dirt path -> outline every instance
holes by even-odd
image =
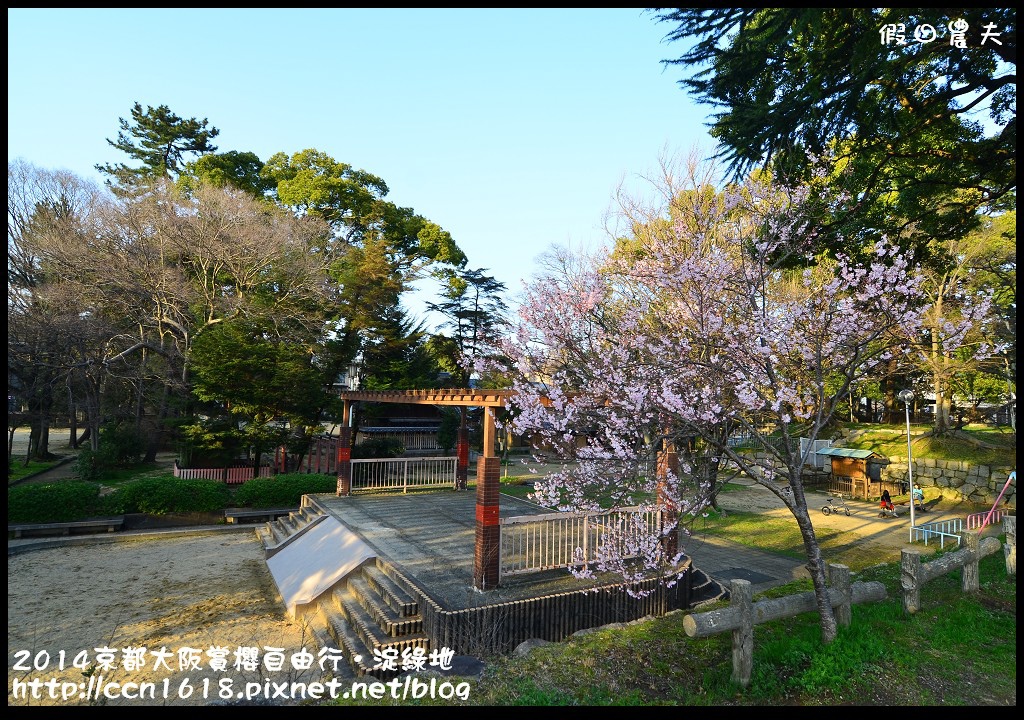
[[[843,499],[851,514],[836,511],[826,516],[821,510],[830,497],[825,491],[810,490],[806,493],[812,522],[816,528],[844,531],[872,538],[878,542],[899,546],[906,545],[909,539],[909,506],[897,506],[898,518],[880,518],[877,503],[860,500]],[[769,490],[748,480],[734,480],[728,491],[718,494],[718,504],[726,510],[754,512],[776,517],[792,517],[791,513],[782,500]],[[990,509],[965,502],[934,498],[925,503],[927,511],[915,513],[917,524],[964,517],[972,513],[985,511]]]

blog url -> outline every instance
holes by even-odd
[[[468,682],[454,682],[432,678],[421,679],[410,675],[388,681],[341,681],[334,679],[323,682],[275,682],[271,680],[241,683],[229,678],[212,679],[206,678],[193,682],[190,678],[149,682],[122,682],[108,681],[100,674],[89,677],[88,682],[74,682],[37,678],[13,680],[10,694],[13,700],[50,700],[68,702],[80,701],[121,700],[219,699],[224,701],[279,700],[287,702],[298,700],[374,699],[419,700],[423,699],[468,700],[471,686]]]

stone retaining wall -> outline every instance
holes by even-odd
[[[1014,468],[971,464],[958,461],[923,458],[913,458],[913,481],[923,488],[938,488],[944,497],[964,500],[982,505],[990,505],[995,502]],[[908,478],[908,463],[906,457],[889,457],[890,464],[882,469],[882,479],[894,482],[905,482]],[[1016,509],[1015,492],[1015,483],[1011,483],[1002,498],[1011,508]]]

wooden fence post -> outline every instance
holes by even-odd
[[[732,632],[732,651],[733,667],[731,680],[745,688],[749,686],[751,678],[753,662],[753,634],[754,624],[752,594],[752,586],[750,582],[742,579],[734,579],[731,584],[731,605],[737,609],[737,619],[738,626]]]
[[[752,586],[747,580],[732,580],[729,607],[686,615],[683,619],[683,627],[688,637],[704,637],[731,631],[733,644],[732,652],[733,666],[731,680],[745,688],[749,686],[753,663],[753,628],[758,624],[817,610],[817,600],[814,591],[752,602]],[[837,585],[828,589],[828,601],[832,608],[839,608],[837,616],[849,617],[849,604],[883,600],[886,596],[885,586],[878,582],[849,584],[849,567],[830,564],[830,576]]]
[[[967,548],[971,555],[964,563],[961,576],[961,586],[963,592],[977,592],[980,588],[980,574],[979,565],[981,557],[980,550],[980,537],[978,533],[969,531],[961,533],[962,545]]]
[[[903,611],[908,614],[914,614],[920,610],[920,594],[922,582],[921,555],[919,551],[912,549],[902,549],[901,554],[901,587],[903,591]]]
[[[1016,516],[1008,516],[1003,518],[1003,527],[1006,538],[1006,542],[1004,546],[1004,552],[1006,571],[1009,576],[1015,576],[1016,572]]]
[[[852,603],[851,574],[848,566],[839,564],[828,564],[829,583],[832,590],[839,593],[843,599],[839,605],[835,606],[834,612],[838,625],[849,626],[852,621]]]

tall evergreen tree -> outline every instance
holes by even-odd
[[[441,327],[450,331],[450,335],[433,337],[431,344],[443,367],[452,375],[453,383],[457,386],[467,386],[471,373],[467,366],[496,345],[502,330],[506,324],[507,306],[502,296],[506,285],[485,273],[486,268],[449,271],[445,276],[448,285],[441,293],[444,299],[438,303],[428,303],[428,308],[445,316],[445,321]]]
[[[210,142],[220,133],[216,127],[207,127],[209,120],[185,119],[175,114],[165,104],[155,107],[147,106],[145,110],[136,102],[131,111],[132,122],[119,117],[120,131],[116,140],[107,140],[109,145],[124,152],[142,165],[133,168],[125,163],[95,165],[96,169],[110,177],[108,183],[112,188],[126,190],[161,178],[176,179],[184,168],[188,156],[215,152],[218,148]]]
[[[907,9],[903,8],[657,8],[657,21],[674,25],[665,40],[692,43],[684,54],[665,63],[686,67],[689,75],[679,82],[700,101],[716,109],[709,126],[737,180],[756,167],[767,166],[784,179],[805,178],[814,156],[835,153],[855,200],[835,219],[850,250],[865,240],[864,233],[898,235],[922,249],[929,241],[962,237],[978,226],[980,209],[1007,209],[1015,200],[1015,105],[1016,11],[1008,8]]]

